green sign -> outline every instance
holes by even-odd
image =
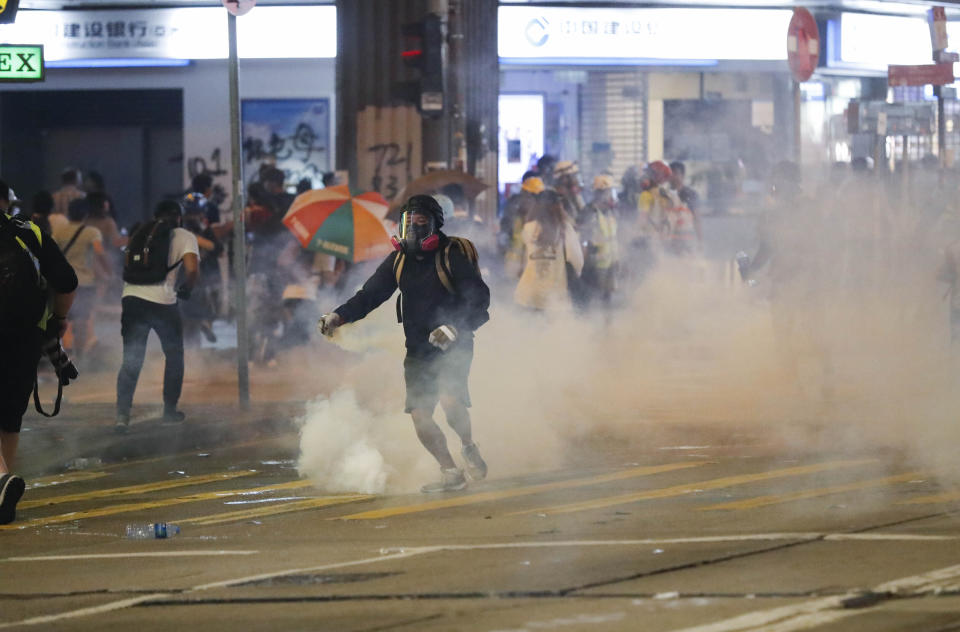
[[[44,80],[43,45],[0,45],[0,82],[35,82]]]

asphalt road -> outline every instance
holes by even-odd
[[[706,446],[685,446],[665,438],[657,446],[597,445],[582,449],[566,468],[511,478],[492,477],[456,494],[380,496],[324,493],[296,475],[297,435],[287,427],[239,423],[232,415],[209,409],[206,422],[176,436],[146,422],[133,437],[113,438],[102,424],[74,431],[88,449],[105,455],[103,462],[72,470],[33,458],[67,433],[62,425],[24,439],[26,457],[34,463],[16,523],[0,528],[0,628],[71,630],[412,630],[517,631],[521,630],[848,631],[960,631],[960,493],[938,483],[935,473],[916,471],[894,454],[799,454],[755,440]],[[179,524],[183,533],[170,540],[126,540],[125,525],[159,520]]]

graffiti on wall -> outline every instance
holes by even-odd
[[[295,184],[303,179],[309,179],[315,187],[320,187],[323,173],[330,171],[330,118],[329,99],[278,99],[244,100],[242,106],[243,159],[245,179],[249,182],[257,178],[260,165],[265,163],[273,165],[285,172],[287,184]]]
[[[375,167],[369,183],[369,189],[379,192],[388,200],[393,199],[413,177],[411,159],[413,151],[413,142],[407,141],[404,148],[397,142],[377,144],[367,147],[367,152],[374,155]]]
[[[225,166],[222,164],[223,160],[221,148],[217,147],[207,156],[194,156],[188,159],[187,164],[188,175],[191,179],[197,175],[206,174],[215,178],[219,176],[223,176],[229,173]]]
[[[356,141],[358,170],[356,181],[361,189],[378,191],[388,200],[395,198],[408,183],[420,175],[422,162],[421,125],[419,115],[415,108],[409,106],[382,108],[368,106],[357,114],[357,137]]]

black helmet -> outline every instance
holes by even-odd
[[[394,239],[394,247],[408,253],[425,252],[435,250],[439,245],[439,230],[443,223],[443,214],[441,206],[434,197],[426,195],[417,195],[410,198],[401,207],[401,213],[399,225],[400,232],[399,237]],[[414,216],[420,216],[428,221],[417,221]]]
[[[409,198],[401,207],[401,213],[422,214],[429,214],[433,216],[435,227],[438,229],[443,226],[444,220],[443,211],[439,203],[433,196],[427,195],[416,195]]]

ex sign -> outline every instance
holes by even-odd
[[[44,80],[43,45],[0,45],[0,82],[36,82]]]

